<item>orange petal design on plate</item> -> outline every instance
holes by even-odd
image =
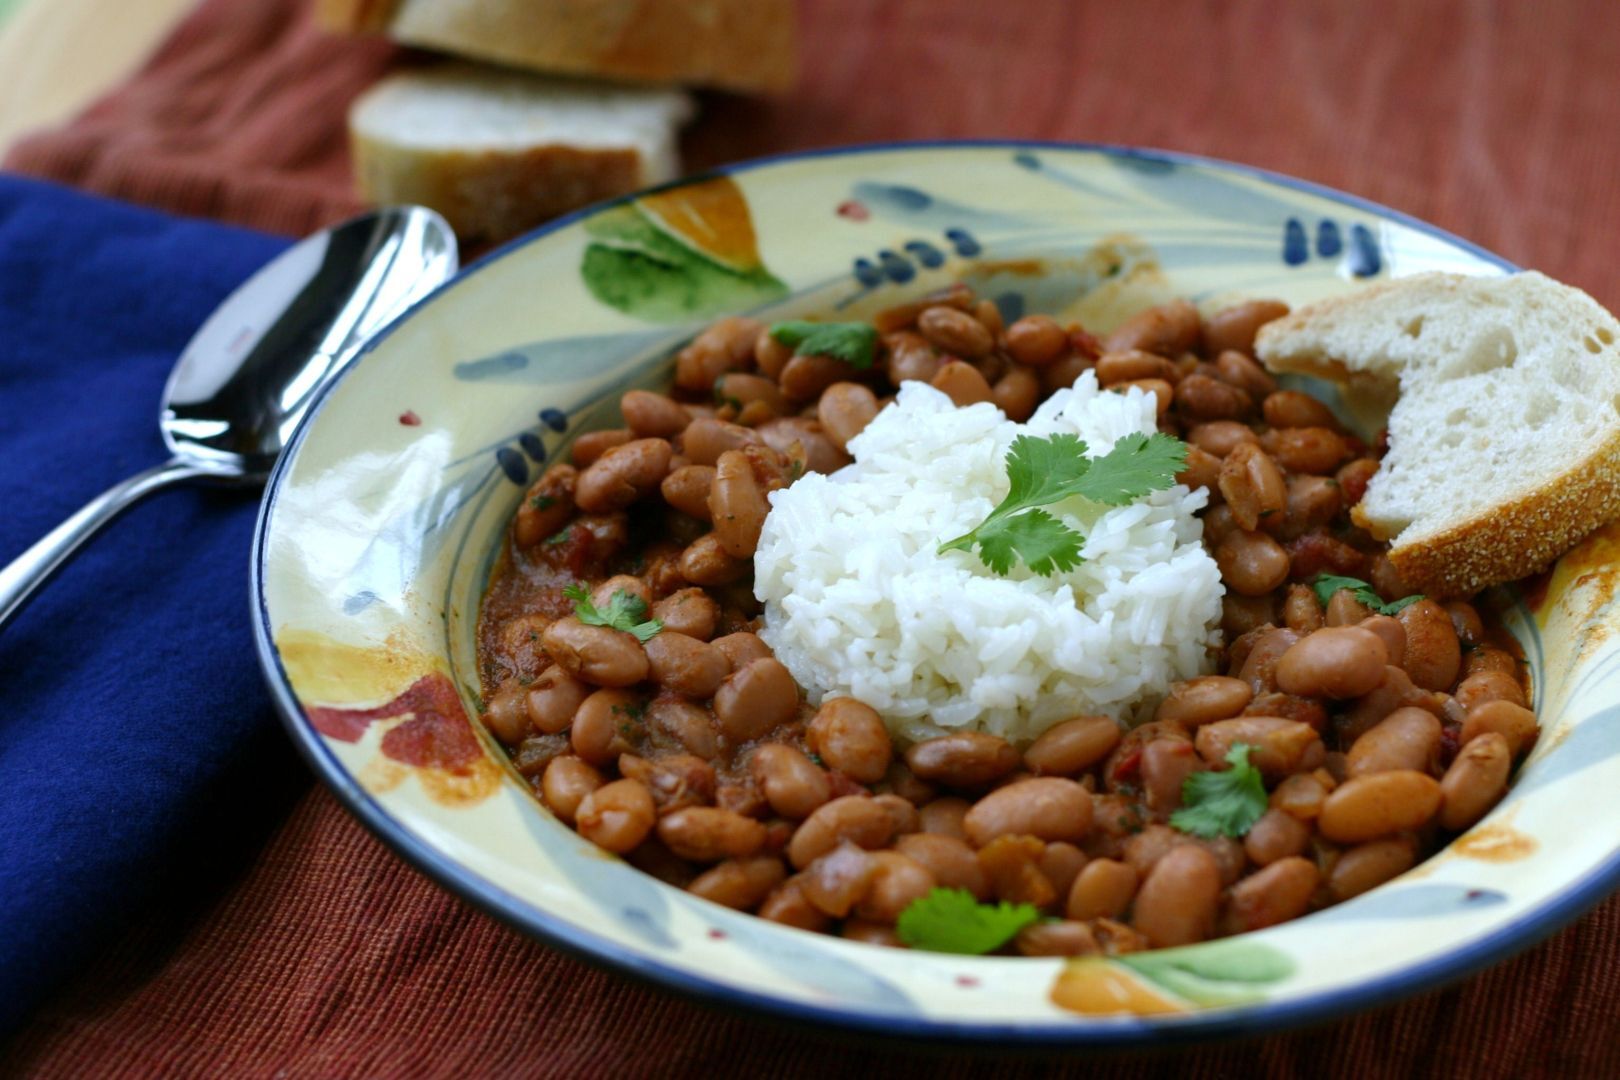
[[[742,192],[733,179],[722,176],[700,183],[646,196],[637,201],[637,206],[668,233],[717,262],[739,273],[759,270],[762,266],[750,213]]]
[[[1059,1007],[1083,1015],[1152,1015],[1176,1013],[1188,1011],[1185,1005],[1153,988],[1124,968],[1106,959],[1093,957],[1070,961],[1055,980],[1050,992],[1050,1000]]]

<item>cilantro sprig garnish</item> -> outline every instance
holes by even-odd
[[[877,330],[871,324],[860,322],[838,323],[820,323],[796,320],[773,323],[768,332],[773,339],[800,354],[829,356],[846,362],[858,369],[870,368],[875,360],[878,338]]]
[[[1182,788],[1182,806],[1170,816],[1170,825],[1178,830],[1206,839],[1222,836],[1242,837],[1267,810],[1268,800],[1260,771],[1248,763],[1252,747],[1241,742],[1232,746],[1224,759],[1232,766],[1229,770],[1195,772],[1184,780]]]
[[[647,609],[646,602],[623,589],[615,591],[605,609],[599,609],[592,601],[589,590],[579,582],[564,588],[563,595],[575,603],[575,618],[588,625],[603,626],[630,633],[644,643],[663,630],[663,623],[657,619],[642,621]]]
[[[1008,942],[1022,929],[1040,920],[1040,912],[1029,903],[1013,904],[1003,901],[996,905],[978,903],[971,893],[963,889],[936,887],[906,906],[897,920],[896,931],[902,942],[914,948],[965,955],[980,955],[991,952]]]
[[[1414,594],[1388,603],[1384,602],[1370,584],[1355,578],[1321,573],[1311,580],[1311,585],[1324,608],[1336,593],[1342,590],[1350,590],[1356,600],[1376,613],[1392,616],[1407,607],[1426,598],[1421,594]]]
[[[1005,459],[1010,484],[1008,494],[977,529],[939,545],[939,553],[951,550],[971,551],[977,544],[981,561],[998,574],[1008,575],[1016,556],[1040,576],[1073,569],[1081,563],[1082,535],[1039,507],[1077,496],[1112,506],[1123,506],[1151,492],[1170,487],[1185,464],[1187,448],[1181,440],[1159,433],[1148,435],[1136,433],[1118,439],[1106,455],[1088,459],[1086,443],[1073,434],[1057,434],[1044,439],[1023,434],[1014,440]]]

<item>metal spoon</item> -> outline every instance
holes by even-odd
[[[61,524],[0,571],[0,628],[4,627],[34,593],[91,536],[142,497],[180,481],[197,480],[230,485],[261,485],[320,389],[355,357],[362,345],[408,307],[455,273],[459,261],[454,233],[440,215],[421,207],[398,207],[366,214],[305,239],[259,270],[227,298],[188,342],[166,384],[159,426],[171,459],[110,488]]]

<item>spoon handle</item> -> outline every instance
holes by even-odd
[[[215,471],[199,465],[172,459],[115,485],[94,499],[47,534],[0,571],[0,630],[24,606],[36,589],[52,576],[85,541],[144,496],[178,482],[202,476],[218,475]]]

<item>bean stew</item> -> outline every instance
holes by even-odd
[[[551,813],[594,843],[677,888],[781,924],[899,947],[901,913],[941,887],[1037,912],[998,951],[1031,955],[1115,954],[1190,943],[1275,925],[1360,894],[1410,869],[1491,810],[1539,732],[1512,640],[1471,597],[1414,597],[1378,543],[1349,520],[1381,457],[1314,397],[1281,387],[1252,356],[1256,329],[1288,310],[1276,301],[1248,301],[1204,317],[1185,300],[1143,311],[1103,339],[1038,314],[1006,324],[996,306],[958,285],[876,315],[876,362],[866,369],[833,356],[797,353],[752,319],[721,318],[678,353],[670,391],[623,394],[623,427],[587,433],[528,490],[512,522],[478,622],[485,723]],[[1209,489],[1203,536],[1226,588],[1214,673],[1175,684],[1146,721],[1129,728],[1106,716],[1073,715],[1024,746],[972,731],[897,746],[877,711],[849,697],[813,705],[763,640],[751,560],[775,490],[850,462],[847,447],[907,379],[929,382],[961,406],[988,401],[1018,422],[1089,369],[1106,389],[1138,388],[1155,398],[1160,429],[1187,442],[1183,484]]]

